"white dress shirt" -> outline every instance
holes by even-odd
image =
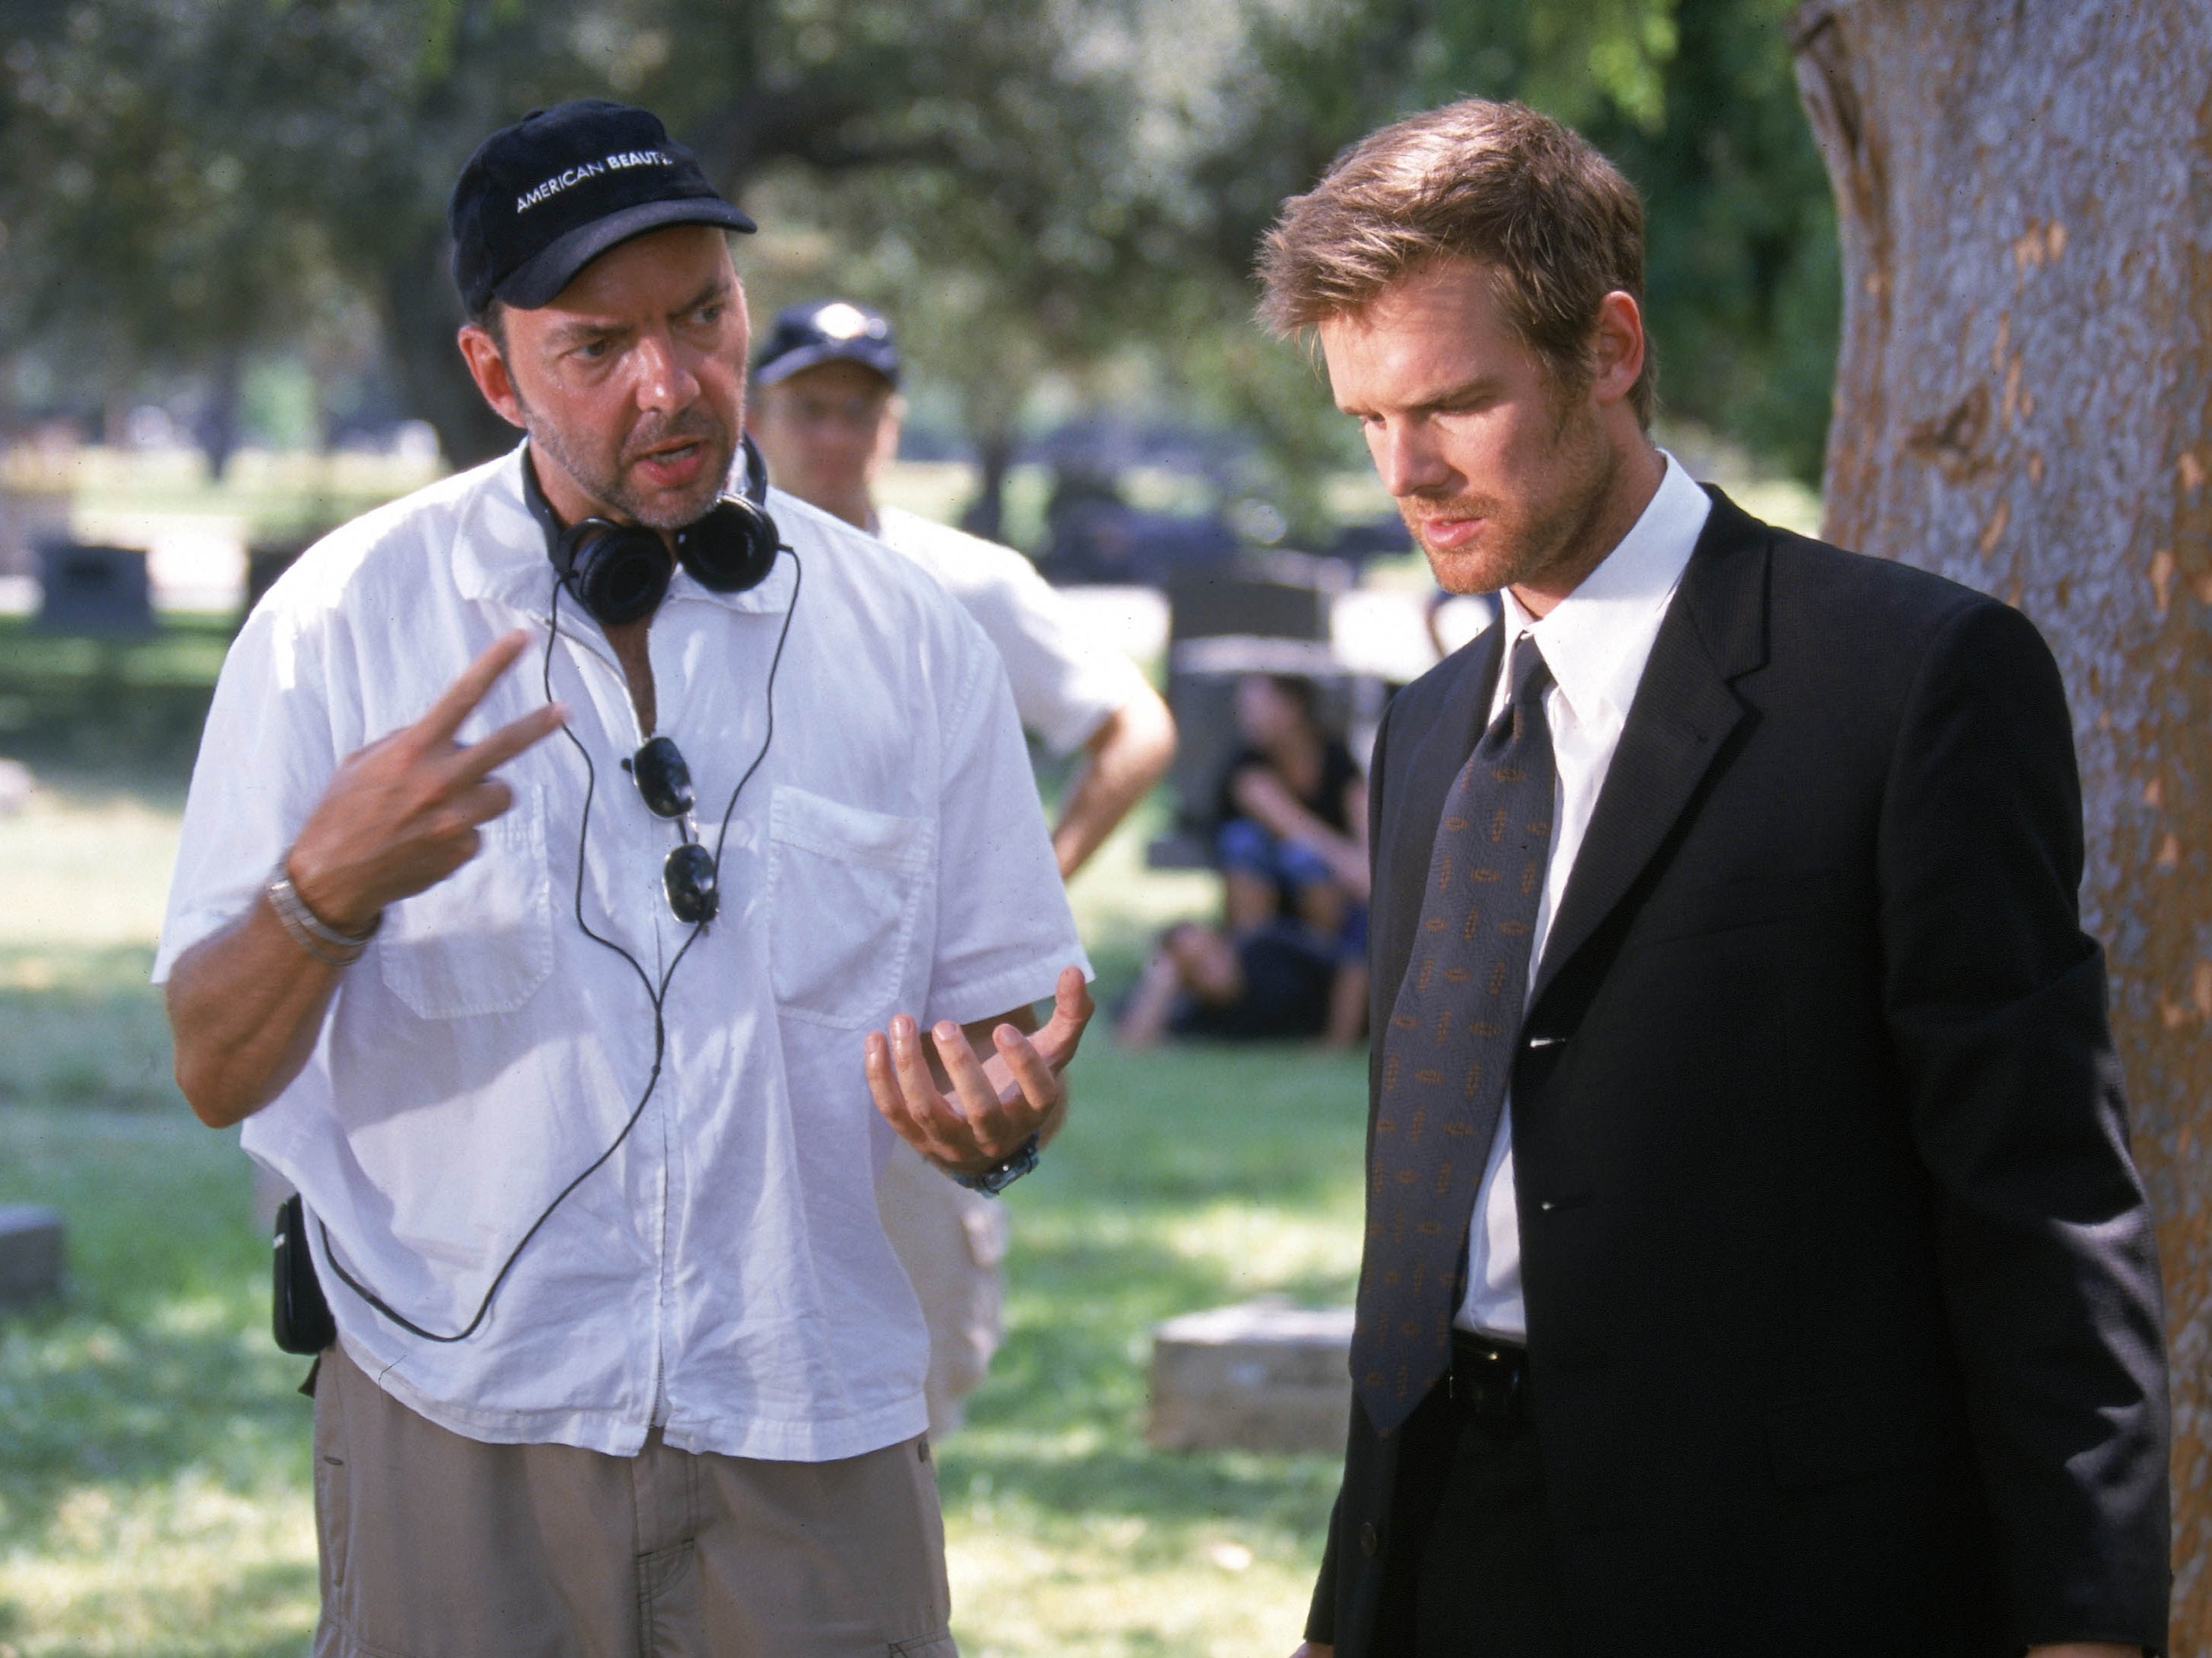
[[[791,549],[759,586],[720,594],[678,572],[647,635],[662,726],[689,761],[704,840],[767,736],[769,668],[787,618],[791,631],[774,687],[775,738],[732,812],[720,866],[720,913],[684,956],[666,997],[667,1054],[649,1105],[618,1151],[565,1200],[522,1253],[476,1336],[443,1345],[408,1334],[342,1285],[313,1228],[315,1261],[347,1351],[382,1388],[429,1419],[482,1442],[554,1442],[629,1455],[657,1419],[679,1448],[799,1461],[847,1458],[922,1432],[927,1339],[917,1304],[878,1221],[874,1183],[892,1143],[865,1086],[863,1036],[898,1011],[964,1023],[1049,996],[1060,968],[1083,962],[998,653],[936,584],[878,542],[779,492],[769,505]],[[636,971],[580,928],[575,910],[657,978],[689,932],[665,905],[660,870],[680,830],[649,811],[623,764],[643,743],[621,668],[602,631],[564,597],[549,675],[597,774],[584,846],[585,760],[558,732],[500,769],[515,800],[455,875],[392,907],[363,958],[344,974],[308,1066],[244,1127],[245,1148],[297,1186],[351,1272],[416,1323],[447,1333],[465,1325],[497,1269],[551,1198],[613,1142],[645,1090],[653,1060],[653,1014]],[[471,658],[518,625],[534,640],[462,729],[470,741],[544,703],[552,568],[521,492],[521,450],[356,519],[309,550],[255,610],[226,661],[196,766],[155,976],[165,980],[180,952],[247,912],[344,755],[420,716]]]
[[[1056,754],[1065,756],[1082,747],[1107,720],[1149,689],[1138,668],[1124,654],[1085,636],[1072,607],[1019,552],[900,509],[885,507],[878,511],[876,532],[885,543],[928,571],[981,627],[1006,664],[1015,706],[1022,724]]]
[[[1532,616],[1509,589],[1501,593],[1504,663],[1521,635],[1532,635],[1553,678],[1544,701],[1556,759],[1554,841],[1531,939],[1532,990],[1551,924],[1568,883],[1650,651],[1710,509],[1710,498],[1669,455],[1661,485],[1634,525],[1599,567],[1541,620]],[[1455,1320],[1455,1327],[1517,1343],[1527,1340],[1511,1139],[1510,1092],[1504,1106],[1470,1222],[1467,1288]],[[1511,687],[1501,669],[1489,716],[1493,720],[1507,704]]]

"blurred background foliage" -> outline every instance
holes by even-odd
[[[376,418],[428,420],[452,463],[476,460],[509,440],[468,385],[455,351],[442,207],[458,166],[482,134],[531,108],[575,95],[609,95],[651,106],[767,227],[743,257],[757,322],[776,303],[838,290],[875,301],[895,315],[915,366],[915,426],[967,447],[980,463],[988,524],[1016,443],[1047,423],[1109,409],[1238,435],[1239,489],[1276,503],[1298,531],[1322,522],[1322,479],[1360,457],[1304,354],[1265,341],[1250,324],[1252,247],[1284,196],[1307,186],[1339,149],[1389,118],[1466,93],[1522,97],[1582,126],[1642,187],[1651,213],[1650,299],[1666,406],[1808,482],[1818,477],[1839,308],[1832,203],[1791,81],[1783,0],[0,0],[0,426],[65,413],[91,423],[155,392],[180,404],[216,472],[244,433],[270,418],[270,362],[293,365],[315,389],[315,436]]]

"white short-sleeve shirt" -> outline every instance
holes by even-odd
[[[877,1216],[873,1182],[892,1143],[863,1078],[863,1036],[899,1011],[967,1023],[1049,996],[1059,969],[1083,961],[997,652],[939,588],[874,540],[779,492],[769,502],[791,550],[753,590],[719,595],[679,573],[647,635],[661,722],[689,762],[705,836],[768,735],[769,665],[787,618],[790,635],[774,687],[774,741],[732,813],[720,866],[721,913],[685,954],[665,998],[665,1059],[648,1105],[620,1148],[563,1202],[521,1255],[476,1336],[445,1345],[406,1333],[340,1284],[313,1228],[319,1272],[349,1352],[392,1394],[434,1422],[483,1442],[553,1442],[633,1455],[657,1416],[679,1448],[815,1461],[858,1455],[923,1431],[927,1334]],[[165,980],[180,952],[246,914],[345,754],[417,718],[470,659],[517,625],[534,641],[460,732],[471,741],[554,695],[597,773],[584,851],[586,761],[559,733],[501,768],[515,805],[485,829],[481,854],[449,879],[389,908],[373,944],[343,977],[310,1063],[243,1131],[246,1150],[296,1184],[346,1266],[413,1322],[441,1333],[465,1325],[497,1269],[551,1198],[613,1142],[646,1090],[654,1060],[654,1016],[639,973],[580,927],[576,912],[658,978],[687,938],[661,893],[661,865],[680,831],[648,811],[623,763],[644,740],[605,637],[564,595],[557,639],[546,628],[554,582],[542,532],[523,501],[520,451],[366,515],[311,549],[253,613],[225,663],[195,770],[155,977]]]
[[[1073,609],[1019,552],[902,510],[885,507],[878,511],[877,532],[884,541],[930,573],[978,623],[1004,660],[1020,722],[1057,755],[1070,754],[1087,742],[1108,718],[1150,689],[1137,665],[1119,652],[1085,636]]]

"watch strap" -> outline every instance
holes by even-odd
[[[951,1177],[963,1187],[994,1198],[1014,1181],[1034,1169],[1038,1164],[1039,1136],[1034,1133],[998,1164],[975,1174],[956,1174]]]

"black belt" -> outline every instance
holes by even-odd
[[[1526,1348],[1456,1329],[1452,1333],[1451,1366],[1445,1377],[1445,1391],[1456,1413],[1500,1430],[1516,1429],[1526,1420],[1528,1401]]]

